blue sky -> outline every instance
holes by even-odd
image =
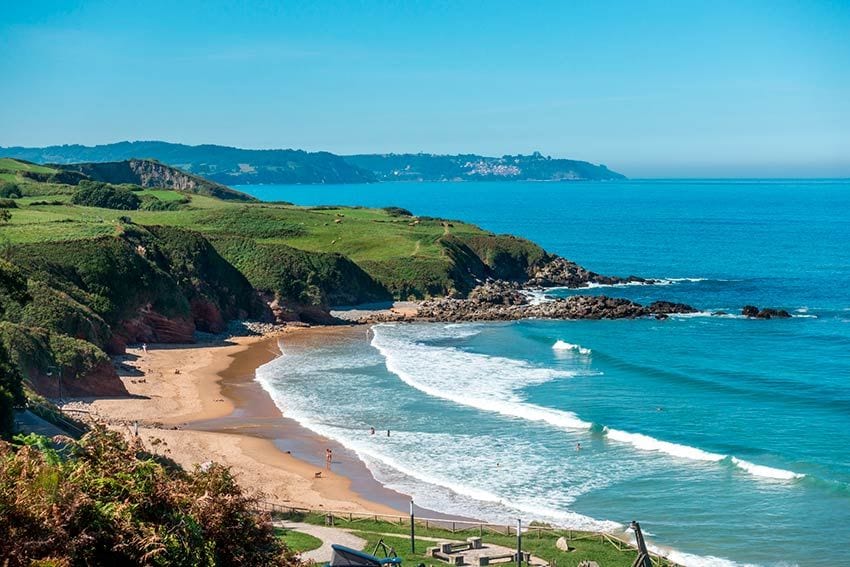
[[[211,143],[257,148],[291,147],[340,153],[413,152],[502,154],[534,151],[603,163],[632,177],[713,176],[850,176],[850,0],[827,2],[740,1],[660,2],[234,2],[145,2],[6,2],[0,15],[0,145],[96,144],[122,140],[157,139],[194,144]]]

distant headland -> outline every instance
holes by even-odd
[[[87,146],[77,144],[42,147],[0,147],[0,156],[26,160],[38,164],[67,164],[85,162],[117,162],[134,159],[152,159],[215,182],[227,185],[254,184],[338,184],[395,181],[487,181],[498,180],[557,181],[626,179],[623,175],[610,170],[605,166],[577,160],[554,158],[535,152],[530,155],[505,155],[501,157],[491,157],[474,154],[442,155],[424,153],[410,154],[363,154],[342,156],[326,152],[311,152],[289,149],[256,150],[214,145],[189,145],[157,141],[124,141],[105,145]]]

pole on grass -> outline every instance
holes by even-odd
[[[522,567],[522,524],[521,519],[517,519],[517,554],[516,559],[517,567]]]
[[[411,553],[415,555],[415,528],[414,505],[414,501],[412,498],[410,501],[410,535]]]

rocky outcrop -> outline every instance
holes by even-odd
[[[55,375],[47,375],[40,373],[34,373],[29,375],[30,382],[35,391],[42,395],[50,398],[63,397],[83,397],[98,396],[113,397],[128,396],[129,394],[111,362],[106,361],[99,364],[84,374],[73,376],[65,375],[61,380]]]
[[[655,301],[648,306],[648,309],[654,314],[684,314],[697,313],[698,310],[689,305],[681,303],[677,303],[666,301]]]
[[[139,310],[136,317],[122,321],[119,329],[117,329],[106,348],[110,354],[119,354],[124,352],[127,344],[132,343],[189,343],[194,342],[195,323],[191,317],[166,317],[147,306]]]
[[[749,318],[765,319],[782,318],[791,318],[791,314],[785,310],[773,308],[766,308],[760,309],[756,306],[748,305],[742,309],[742,315]]]
[[[257,201],[253,197],[220,184],[186,172],[157,161],[146,159],[130,159],[125,161],[89,163],[78,163],[66,165],[54,165],[54,167],[77,172],[94,181],[116,184],[128,183],[148,187],[165,188],[190,193],[205,195],[227,200],[246,201]]]
[[[643,317],[655,315],[663,317],[675,313],[693,313],[698,311],[689,305],[662,301],[645,306],[626,299],[603,296],[588,296],[580,295],[532,304],[516,284],[505,282],[488,282],[474,289],[467,299],[442,298],[425,301],[419,307],[415,317],[419,320],[446,322],[477,321],[501,321],[531,318],[560,319],[618,319]]]
[[[580,288],[587,287],[591,284],[602,285],[612,285],[632,283],[655,284],[656,280],[642,278],[635,276],[621,277],[600,275],[562,257],[554,257],[554,259],[533,268],[525,285],[532,287],[557,287]]]

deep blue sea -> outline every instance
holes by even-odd
[[[398,205],[418,214],[468,220],[494,232],[518,234],[600,273],[663,278],[666,285],[605,287],[579,291],[627,297],[641,302],[664,299],[692,304],[704,313],[665,320],[575,321],[525,321],[517,323],[380,325],[350,338],[307,351],[283,345],[284,356],[260,369],[259,379],[290,418],[355,450],[382,483],[413,496],[424,507],[492,520],[539,519],[570,526],[620,531],[632,518],[640,521],[654,546],[687,565],[850,565],[850,181],[663,181],[588,183],[407,183],[349,186],[247,186],[239,188],[262,198],[303,204]],[[736,315],[744,304],[785,308],[795,315],[787,320],[747,320]],[[392,430],[392,436],[366,434],[370,426]],[[553,289],[553,296],[578,292]]]

